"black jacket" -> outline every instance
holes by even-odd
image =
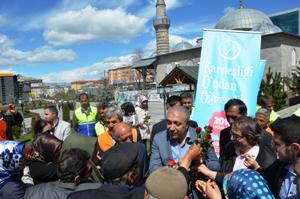
[[[220,161],[221,168],[220,172],[218,172],[216,177],[216,181],[218,184],[222,184],[224,176],[229,173],[232,172],[235,162],[237,156],[235,152],[235,148],[233,142],[230,141],[227,145],[225,150],[224,156]],[[260,147],[258,155],[256,159],[261,168],[265,168],[269,166],[276,160],[276,156],[272,150],[268,147],[267,148],[264,144],[258,143],[259,147]]]
[[[259,169],[257,170],[264,178],[268,183],[269,187],[275,198],[279,198],[279,194],[281,187],[283,181],[285,177],[288,172],[285,168],[288,165],[277,159],[273,164],[266,168]]]
[[[51,163],[42,162],[37,160],[33,160],[28,164],[30,173],[30,176],[33,178],[35,186],[37,184],[38,184],[46,182],[49,182],[58,180],[57,173],[57,164]]]
[[[13,135],[12,128],[15,124],[16,125],[22,124],[23,120],[23,119],[22,115],[18,112],[16,112],[16,113],[8,115],[3,115],[4,122],[5,120],[7,125],[6,131],[6,135],[8,140],[13,140]]]
[[[24,199],[66,199],[69,194],[73,192],[85,190],[89,190],[96,189],[102,186],[98,183],[82,183],[78,185],[75,185],[75,183],[66,183],[59,181],[54,181],[56,182],[52,182],[44,183],[27,188],[26,192],[25,193]],[[84,199],[88,199],[90,197],[83,197]],[[93,197],[96,198],[98,197]]]
[[[145,187],[143,186],[135,188],[131,190],[125,187],[104,184],[100,188],[91,190],[79,191],[71,193],[67,198],[70,199],[80,199],[84,198],[89,199],[89,198],[106,199],[143,199],[144,197],[145,191]]]
[[[25,184],[23,184],[20,180],[16,181],[12,181],[14,180],[7,182],[0,190],[0,199],[23,199],[24,197],[25,192],[26,188]]]

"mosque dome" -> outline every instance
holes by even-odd
[[[240,30],[250,30],[254,27],[260,24],[273,24],[269,17],[260,11],[259,10],[251,9],[241,8],[229,12],[219,20],[215,26],[215,29],[219,29]]]
[[[188,49],[193,48],[193,45],[188,42],[184,41],[178,43],[174,46],[173,51],[180,51]]]
[[[282,31],[278,26],[271,24],[266,24],[265,23],[257,25],[252,28],[252,31],[262,32],[262,34],[268,34],[282,32]]]

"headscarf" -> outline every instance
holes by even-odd
[[[226,199],[248,198],[251,199],[260,199],[264,198],[269,199],[274,199],[274,197],[271,192],[265,180],[257,171],[248,169],[241,169],[236,171],[234,171],[230,179],[230,174],[229,174],[224,177],[223,184],[223,189]]]
[[[25,147],[24,143],[21,143],[13,141],[7,141],[0,141],[0,188],[1,188],[10,180],[15,177],[20,176],[21,178],[22,170],[22,162],[24,147]]]
[[[139,95],[139,97],[138,97],[136,105],[141,108],[142,108],[142,104],[144,101],[148,101],[148,98],[147,97],[143,95]]]

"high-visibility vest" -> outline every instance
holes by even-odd
[[[270,123],[272,123],[277,119],[279,118],[279,114],[277,114],[273,109],[270,114],[270,121],[269,119]]]
[[[90,106],[91,111],[90,111],[89,115],[86,115],[83,111],[82,113],[81,107],[80,107],[75,110],[75,114],[77,121],[78,126],[77,127],[77,131],[78,133],[90,136],[95,136],[95,127],[96,121],[97,109],[96,107]]]
[[[109,129],[107,129],[105,133],[100,134],[98,137],[98,141],[99,147],[102,153],[103,152],[104,152],[111,148],[113,145],[114,147],[115,142],[112,137],[109,131]],[[138,133],[136,129],[134,128],[132,128],[132,134],[133,142],[137,142],[138,137]]]
[[[105,132],[107,129],[108,128],[103,125],[105,124],[102,124],[99,120],[95,125],[95,131],[97,136],[98,136],[103,133],[105,133]]]
[[[277,114],[273,109],[270,114],[270,119],[269,120],[270,124],[274,122],[274,121],[280,117],[279,114]],[[257,105],[256,107],[256,111],[257,111],[261,108],[263,108],[261,106]]]

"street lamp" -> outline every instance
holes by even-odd
[[[157,89],[157,93],[160,94],[160,97],[163,97],[164,113],[164,118],[166,118],[166,100],[169,95],[169,93],[171,90],[172,86],[158,86]]]

